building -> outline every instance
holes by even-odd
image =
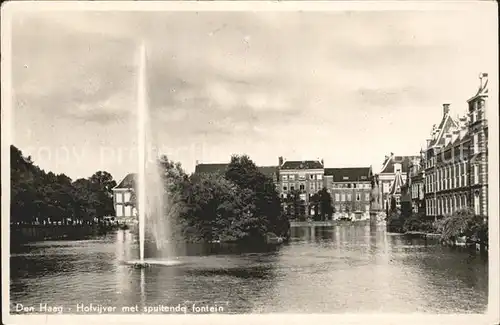
[[[324,185],[330,193],[332,197],[332,202],[334,209],[334,218],[338,218],[347,215],[355,215],[357,219],[365,218],[369,218],[372,171],[372,167],[358,167],[356,168],[325,168],[324,173]]]
[[[427,215],[436,218],[451,214],[458,209],[466,207],[473,208],[477,215],[487,216],[488,179],[487,150],[487,133],[488,129],[485,111],[488,96],[487,81],[487,74],[481,74],[479,90],[468,102],[467,115],[454,120],[451,116],[448,103],[443,105],[443,117],[438,127],[432,129],[431,138],[427,140],[427,147],[425,153],[425,201]]]
[[[390,197],[394,196],[397,201],[400,200],[401,191],[401,186],[406,183],[408,175],[409,167],[415,159],[419,159],[419,156],[397,156],[392,153],[388,156],[386,156],[380,173],[378,174],[382,193],[382,200],[383,206],[386,212],[390,209]],[[400,201],[396,206],[400,207]]]
[[[443,115],[438,127],[434,125],[431,132],[431,138],[427,140],[427,147],[425,150],[425,186],[426,216],[437,217],[442,216],[450,211],[453,204],[449,202],[449,198],[455,196],[455,192],[457,188],[455,184],[449,183],[452,174],[462,176],[458,183],[458,187],[464,187],[468,186],[466,176],[468,168],[467,161],[463,158],[468,155],[461,150],[467,150],[467,129],[464,123],[464,119],[455,120],[450,113],[450,104],[443,104]],[[457,171],[455,171],[455,166],[458,161],[459,166]],[[467,198],[461,198],[460,201],[467,201]],[[465,146],[461,146],[460,143],[465,143]]]
[[[229,163],[198,163],[197,161],[195,168],[195,174],[208,173],[225,173]],[[263,174],[271,178],[276,185],[278,184],[278,180],[279,176],[278,166],[257,166],[258,170]]]
[[[135,186],[136,178],[136,174],[130,173],[122,180],[112,189],[113,193],[113,199],[116,216],[118,221],[129,221],[136,218],[137,212],[135,208],[128,204],[131,200],[131,196]]]
[[[313,215],[314,211],[311,205],[311,200],[312,196],[321,190],[324,185],[323,181],[324,171],[323,161],[315,160],[293,161],[284,161],[283,157],[279,157],[279,164],[278,168],[279,172],[279,181],[278,190],[282,199],[286,199],[290,192],[298,191],[300,198],[305,209],[306,215]]]
[[[409,174],[407,178],[407,183],[409,188],[412,210],[413,213],[421,215],[426,215],[425,202],[425,183],[424,179],[425,177],[424,166],[423,151],[421,151],[421,155],[420,159],[416,159],[410,163],[409,168]]]
[[[477,215],[488,216],[488,126],[486,113],[488,98],[488,75],[484,73],[480,75],[480,84],[477,93],[467,101],[468,105],[468,113],[469,123],[468,125],[470,137],[469,163],[470,179],[470,190],[471,206]]]

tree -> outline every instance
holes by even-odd
[[[390,203],[390,212],[392,213],[396,212],[397,208],[396,200],[394,196],[391,196]]]
[[[272,179],[260,172],[254,162],[246,155],[239,156],[233,155],[225,173],[225,178],[237,185],[242,190],[251,190],[255,207],[255,211],[253,215],[257,216],[265,227],[267,231],[280,235],[288,226],[288,220],[281,212],[281,205],[279,195]]]
[[[321,218],[323,220],[327,219],[331,219],[333,212],[332,199],[330,194],[326,188],[327,187],[324,187],[320,190],[319,195],[320,204]]]

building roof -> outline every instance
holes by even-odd
[[[406,173],[408,171],[409,167],[415,159],[419,159],[420,157],[416,155],[414,156],[395,156],[393,155],[387,158],[385,162],[380,174],[393,174],[396,172],[394,164],[399,163],[401,164],[401,171],[402,173]]]
[[[364,181],[370,181],[371,177],[371,167],[353,167],[349,168],[325,168],[325,176],[333,176],[333,182],[341,182]]]
[[[308,160],[304,161],[286,161],[281,167],[281,169],[285,170],[300,169],[323,169],[324,167],[322,163],[319,161]]]
[[[214,164],[200,164],[196,165],[195,169],[195,173],[199,174],[200,173],[212,173],[225,172],[228,166],[228,163],[216,163]]]
[[[430,146],[439,145],[443,145],[444,143],[443,135],[447,133],[453,128],[458,127],[458,123],[448,114],[446,114],[442,119],[437,129],[438,132],[436,137],[430,141]]]
[[[229,164],[227,163],[216,163],[214,164],[200,164],[196,165],[195,169],[195,173],[199,174],[200,173],[224,173],[226,170]],[[263,174],[270,177],[274,178],[274,176],[277,172],[277,166],[257,166],[258,170]]]
[[[478,90],[476,94],[471,98],[467,101],[469,102],[473,100],[478,97],[488,96],[488,74],[486,73],[482,73],[479,78],[480,78],[480,85]],[[484,83],[483,80],[483,79],[485,79]]]
[[[137,177],[138,176],[134,173],[129,173],[118,183],[119,184],[112,189],[127,189],[134,188]]]

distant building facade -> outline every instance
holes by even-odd
[[[424,160],[422,156],[418,160],[416,159],[410,163],[409,168],[409,173],[407,182],[409,187],[409,191],[411,200],[412,212],[421,215],[426,215],[425,198],[425,181]],[[423,151],[421,154],[423,155]]]
[[[360,167],[356,168],[325,168],[324,175],[324,185],[331,194],[334,211],[334,218],[338,218],[347,215],[355,215],[357,219],[365,218],[369,218],[370,199],[372,172],[372,167]]]
[[[279,172],[279,179],[278,192],[284,201],[291,192],[298,191],[305,209],[306,215],[312,215],[315,213],[311,208],[311,200],[312,196],[321,190],[324,185],[324,168],[323,161],[315,160],[293,161],[284,161],[282,157],[279,157],[279,164],[278,168]]]
[[[488,99],[488,74],[481,74],[480,79],[480,85],[476,95],[468,100],[468,109],[470,141],[469,159],[470,167],[470,194],[472,207],[477,215],[488,216],[488,123],[486,114]]]
[[[131,197],[135,187],[136,179],[136,174],[130,173],[123,179],[112,189],[113,193],[113,199],[116,216],[117,221],[128,221],[137,218],[137,212],[135,208],[130,205]]]
[[[486,107],[488,95],[487,76],[483,74],[478,92],[468,102],[468,115],[454,119],[450,116],[448,103],[443,105],[443,116],[438,128],[434,127],[431,133],[431,138],[427,140],[427,147],[425,151],[425,195],[426,215],[437,218],[451,214],[460,208],[471,207],[477,215],[488,216],[488,165],[487,136],[488,128],[486,116]]]
[[[388,156],[386,156],[380,173],[378,174],[382,193],[382,198],[383,208],[387,213],[390,208],[391,197],[395,198],[397,207],[400,208],[401,192],[401,186],[406,183],[410,166],[415,159],[419,159],[419,156],[397,156],[392,153]]]

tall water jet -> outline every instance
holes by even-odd
[[[136,196],[139,232],[139,261],[132,262],[140,268],[152,264],[173,265],[178,263],[166,262],[161,259],[174,257],[175,253],[172,243],[171,223],[178,214],[176,204],[166,187],[165,171],[160,163],[158,153],[155,149],[151,124],[149,116],[148,93],[146,69],[147,54],[145,45],[141,44],[139,48],[137,98],[138,165],[136,191]],[[150,256],[146,260],[145,253],[146,243],[155,242],[155,248],[148,246],[154,253],[148,252]]]
[[[145,62],[146,60],[145,45],[141,44],[139,51],[139,61],[138,86],[137,93],[138,97],[137,112],[138,134],[138,167],[137,198],[137,209],[139,226],[140,262],[144,264],[145,225],[146,215],[146,177],[145,173],[146,169],[146,113],[147,106],[146,99],[146,89]]]

